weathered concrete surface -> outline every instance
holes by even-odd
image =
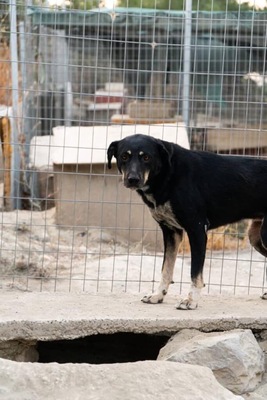
[[[176,310],[175,305],[178,300],[174,297],[167,296],[164,303],[155,305],[145,304],[140,301],[142,294],[138,295],[124,294],[117,295],[111,294],[98,294],[94,295],[86,293],[30,293],[10,291],[0,291],[0,302],[1,306],[0,319],[0,337],[2,341],[11,340],[44,340],[71,339],[100,333],[102,334],[120,332],[147,333],[174,333],[185,328],[193,328],[208,332],[216,330],[229,330],[239,328],[244,328],[262,330],[267,330],[267,302],[257,297],[231,297],[209,296],[203,297],[197,310],[191,311]]]
[[[22,340],[18,341],[13,340],[11,341],[2,341],[0,338],[0,358],[9,359],[15,361],[25,361],[34,362],[38,361],[39,356],[37,351],[36,348],[36,341],[26,341]]]
[[[56,364],[20,363],[0,359],[0,399],[7,400],[77,400],[81,399],[92,400],[120,400],[126,398],[130,400],[154,399],[161,400],[175,400],[179,399],[188,400],[241,400],[241,396],[236,396],[220,385],[209,368],[170,362],[148,361],[134,363],[93,365],[87,364]]]

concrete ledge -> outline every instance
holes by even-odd
[[[118,332],[147,333],[151,334],[158,333],[173,333],[185,328],[194,328],[205,332],[217,330],[229,330],[239,328],[246,328],[254,330],[267,330],[267,301],[262,300],[258,297],[249,296],[245,297],[234,297],[206,296],[202,298],[199,308],[194,311],[184,311],[175,309],[176,298],[168,296],[163,304],[153,305],[143,304],[139,299],[143,296],[126,294],[117,295],[113,294],[93,294],[83,293],[79,294],[71,293],[20,293],[13,291],[7,292],[1,291],[0,296],[1,307],[0,318],[0,335],[1,341],[19,340],[44,340],[71,339],[97,334],[110,334]]]

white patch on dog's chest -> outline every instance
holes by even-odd
[[[173,212],[171,207],[170,202],[167,202],[162,205],[156,206],[156,204],[154,208],[150,208],[150,212],[153,217],[158,223],[162,223],[170,228],[183,229],[183,228],[179,223],[176,218]],[[152,203],[151,199],[148,200]],[[155,204],[154,201],[153,204]]]

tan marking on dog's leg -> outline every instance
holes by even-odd
[[[160,284],[156,293],[142,297],[142,301],[145,303],[149,303],[153,304],[162,303],[164,298],[168,291],[169,286],[173,281],[173,273],[177,255],[179,246],[182,239],[182,235],[175,234],[175,243],[172,251],[167,251],[165,257],[162,269],[161,279]]]
[[[186,309],[192,310],[197,308],[198,306],[198,302],[200,298],[201,294],[201,290],[205,285],[203,281],[203,276],[201,273],[199,276],[192,281],[191,288],[189,293],[187,297],[178,303],[176,307],[177,309],[188,310]]]
[[[173,279],[173,274],[179,245],[178,246],[171,255],[169,254],[166,256],[164,264],[162,270],[162,272],[160,284],[157,292],[159,297],[161,297],[163,301],[164,296],[167,294],[169,286],[172,283]]]

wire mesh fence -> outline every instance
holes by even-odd
[[[145,292],[153,290],[160,278],[162,258],[162,240],[160,231],[137,195],[124,188],[114,165],[110,172],[106,167],[106,150],[110,142],[130,134],[143,133],[174,142],[188,148],[219,153],[265,157],[267,152],[266,67],[267,12],[258,10],[242,11],[241,4],[231,13],[225,1],[225,9],[219,12],[187,9],[175,10],[136,8],[96,8],[88,11],[50,7],[49,2],[41,6],[32,6],[31,2],[0,2],[2,26],[0,34],[0,130],[2,146],[2,210],[0,226],[0,273],[2,289],[14,288],[34,291]],[[246,238],[247,221],[217,230],[209,235],[205,272],[206,293],[259,294],[266,289],[265,259],[250,248]],[[176,264],[176,270],[171,292],[176,294],[186,291],[190,283],[190,254],[188,240],[184,240]]]

